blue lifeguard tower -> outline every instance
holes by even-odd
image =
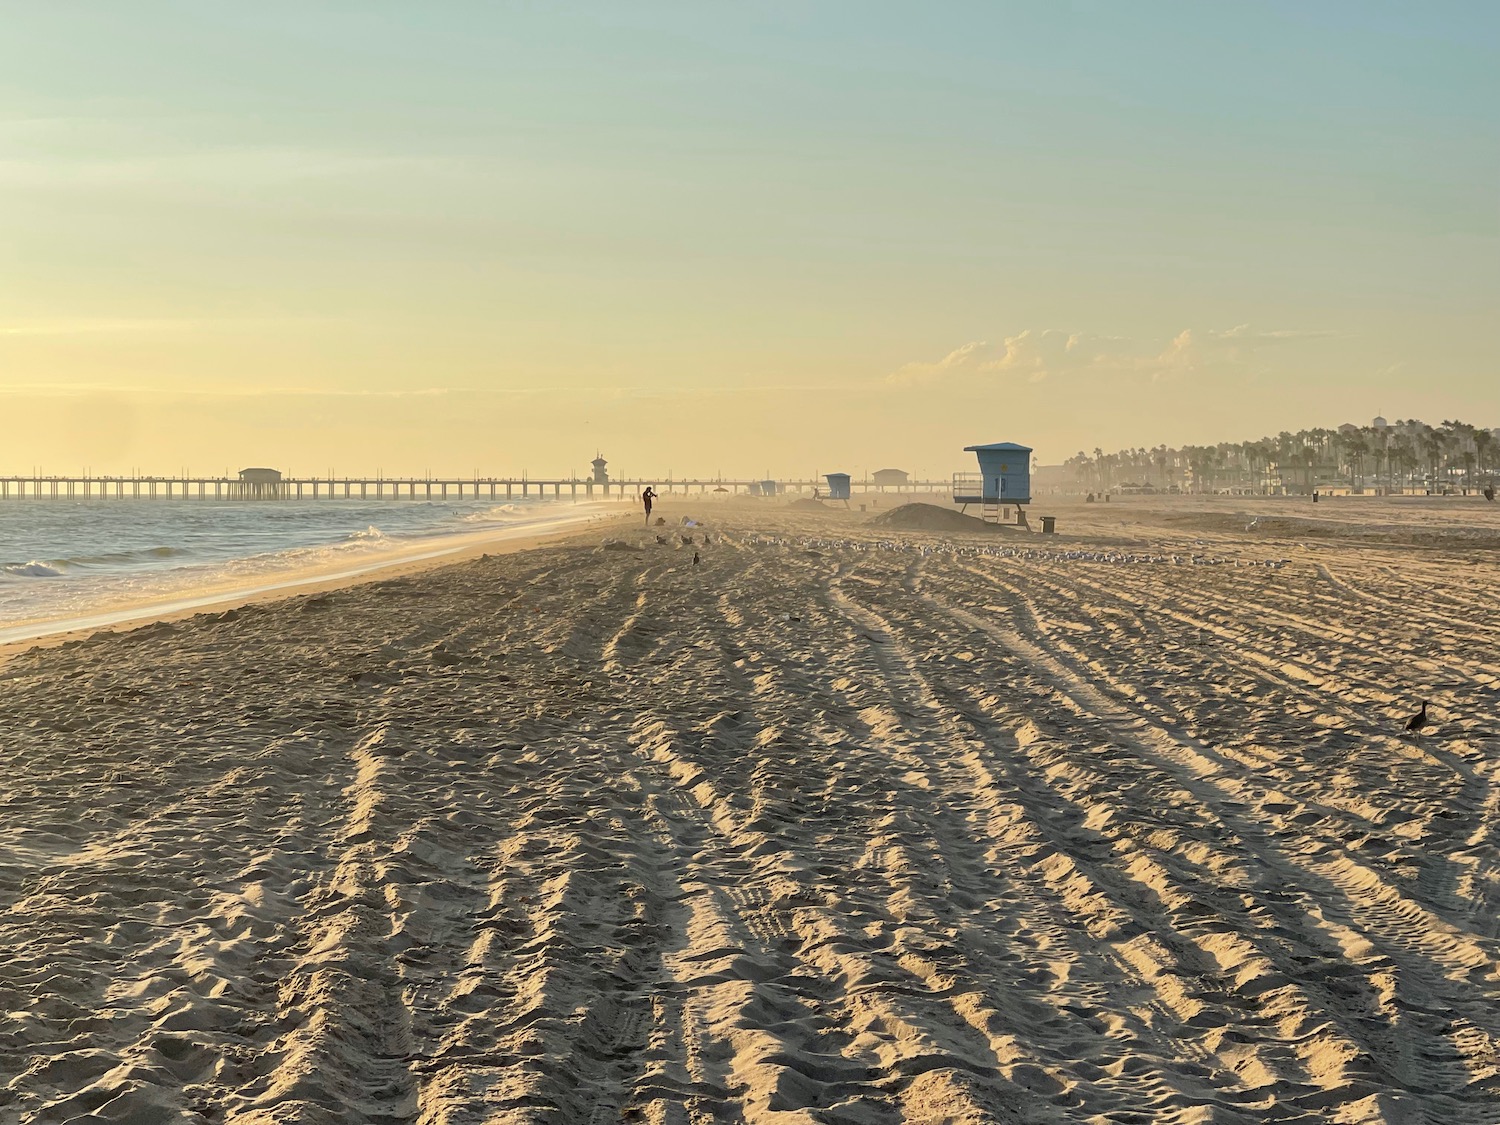
[[[980,471],[976,473],[956,473],[953,477],[953,501],[965,510],[970,503],[983,505],[983,518],[997,523],[1009,522],[1006,518],[1009,508],[1014,506],[1016,514],[1015,524],[1028,527],[1024,506],[1030,502],[1030,464],[1032,449],[1016,443],[1000,442],[965,447],[965,451],[976,453]]]
[[[760,495],[768,497],[774,497],[778,495],[779,489],[778,483],[774,480],[763,480],[759,482],[760,490]]]
[[[847,504],[851,496],[851,475],[846,473],[830,473],[824,475],[828,485],[828,500],[842,500]]]

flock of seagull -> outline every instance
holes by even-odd
[[[1179,566],[1224,566],[1272,569],[1278,570],[1290,564],[1290,559],[1249,560],[1204,554],[1172,554],[1124,552],[1090,549],[1051,549],[1011,547],[995,547],[947,542],[917,542],[895,539],[865,539],[822,537],[789,537],[755,533],[739,538],[739,542],[751,546],[820,551],[896,551],[928,556],[940,555],[1021,559],[1051,562],[1080,561],[1118,565],[1141,564]]]

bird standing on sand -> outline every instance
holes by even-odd
[[[1416,732],[1421,730],[1428,722],[1427,713],[1428,703],[1424,699],[1421,704],[1421,709],[1409,718],[1405,725],[1406,732]]]
[[[695,550],[694,553],[692,563],[695,566],[700,565],[700,559],[699,552]]]

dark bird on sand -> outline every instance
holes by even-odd
[[[695,566],[700,565],[700,559],[699,552],[695,550],[693,557],[692,564]]]
[[[1421,709],[1409,718],[1405,725],[1405,730],[1409,732],[1415,732],[1420,730],[1427,725],[1428,719],[1427,713],[1428,705],[1427,701],[1423,700],[1421,704]]]
[[[660,535],[656,535],[655,538],[657,544],[661,545],[665,545],[667,542],[667,537]]]
[[[693,536],[681,535],[681,542],[685,545],[693,545],[694,541]]]

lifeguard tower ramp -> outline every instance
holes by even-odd
[[[1031,447],[1009,442],[1000,442],[965,447],[965,451],[976,453],[979,465],[979,473],[956,473],[953,477],[953,502],[961,505],[964,512],[971,503],[981,505],[983,518],[991,523],[1013,522],[1024,527],[1028,526],[1024,507],[1031,502],[1030,479]],[[1014,521],[1009,518],[1011,508],[1015,513]]]
[[[828,485],[828,500],[841,500],[847,505],[851,497],[851,475],[846,473],[830,473],[824,475]]]

